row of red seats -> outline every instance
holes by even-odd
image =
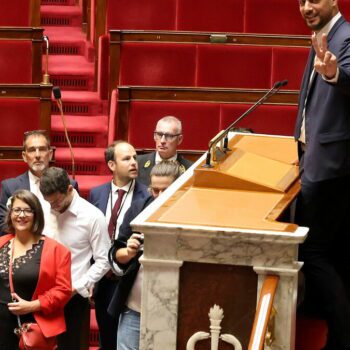
[[[123,87],[113,91],[111,105],[109,135],[110,140],[122,138],[127,139],[138,149],[147,149],[155,147],[151,136],[157,121],[165,115],[174,115],[182,120],[184,139],[180,146],[181,150],[206,150],[210,139],[229,125],[251,106],[251,102],[243,101],[254,101],[255,97],[251,97],[249,92],[242,91],[242,98],[234,102],[215,101],[215,91],[208,91],[207,96],[212,94],[211,101],[200,101],[199,94],[194,98],[189,97],[187,101],[169,101],[168,97],[159,98],[159,94],[148,93],[146,97],[142,96],[138,98],[134,95],[128,102],[123,98],[118,99],[118,93]],[[297,108],[296,103],[296,93],[291,100],[283,105],[275,102],[258,107],[251,115],[240,122],[237,126],[241,127],[250,128],[256,133],[283,135],[289,136],[293,134]],[[120,130],[123,126],[117,123],[122,120],[127,124],[124,130]],[[177,93],[182,92],[177,88]]]
[[[300,16],[298,2],[289,0],[167,0],[92,0],[92,7],[96,12],[92,11],[93,16],[92,23],[92,32],[98,36],[112,29],[172,30],[183,31],[230,32],[260,33],[301,35],[310,33]],[[350,0],[342,0],[339,5],[345,16],[350,16]],[[99,18],[106,21],[101,24],[97,22]],[[105,10],[107,13],[97,13]],[[101,2],[106,3],[101,7]]]
[[[121,42],[119,50],[119,62],[102,53],[100,62],[99,81],[100,97],[107,98],[108,92],[108,85],[112,89],[119,85],[146,86],[168,86],[246,88],[270,88],[275,81],[289,79],[288,89],[298,90],[309,50],[307,47],[295,47],[223,44],[214,44],[138,42]],[[119,68],[114,77],[108,69],[109,63],[112,71],[114,65]]]

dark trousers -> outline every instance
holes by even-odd
[[[342,177],[319,182],[311,182],[303,174],[301,192],[297,202],[296,215],[296,221],[299,225],[309,227],[308,239],[300,246],[300,260],[304,262],[303,270],[305,277],[306,299],[313,302],[317,309],[322,311],[327,321],[329,331],[326,349],[337,350],[350,349],[350,243],[350,227],[349,223],[350,211],[350,176]]]
[[[64,311],[67,330],[66,332],[58,336],[58,350],[85,350],[89,348],[90,315],[90,305],[88,299],[81,296],[78,294],[71,298],[65,307]]]
[[[96,318],[98,324],[100,337],[100,350],[116,350],[116,344],[118,321],[108,314],[107,310],[111,300],[114,292],[118,284],[118,281],[110,279],[105,276],[98,282],[95,288],[94,295]]]

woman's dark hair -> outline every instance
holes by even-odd
[[[6,231],[10,233],[14,233],[15,231],[11,218],[11,211],[13,204],[16,199],[20,200],[29,205],[29,207],[34,211],[33,220],[33,225],[31,231],[34,235],[41,235],[44,228],[44,224],[45,224],[43,211],[39,200],[36,195],[31,192],[27,190],[18,190],[10,197],[10,201],[8,209],[5,220],[6,227]]]

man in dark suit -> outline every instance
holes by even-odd
[[[142,253],[142,241],[143,237],[138,233],[134,233],[130,224],[132,220],[148,206],[153,200],[159,196],[182,174],[179,163],[175,161],[163,161],[154,166],[151,172],[151,178],[150,191],[152,196],[138,201],[127,211],[122,225],[120,231],[120,235],[111,248],[110,254],[124,272],[124,274],[121,278],[110,305],[108,311],[119,319],[119,324],[117,342],[117,349],[139,349],[140,327],[141,297],[141,281],[142,271],[139,271],[140,266],[139,259]]]
[[[15,178],[6,179],[2,181],[1,186],[0,211],[0,235],[4,234],[4,220],[7,210],[7,202],[14,192],[19,189],[25,189],[29,190],[38,196],[44,211],[45,219],[45,223],[44,234],[51,233],[50,231],[55,229],[53,219],[51,222],[52,217],[50,213],[50,205],[44,199],[39,188],[39,181],[43,171],[49,167],[49,163],[52,158],[53,153],[50,144],[50,138],[45,130],[32,130],[34,131],[29,131],[24,134],[22,155],[23,159],[28,165],[28,171]],[[78,190],[78,186],[75,180],[71,180],[71,183],[76,190]]]
[[[116,141],[105,150],[105,158],[107,165],[111,171],[113,176],[112,181],[91,189],[88,200],[105,214],[106,220],[109,226],[109,232],[111,239],[111,246],[118,236],[119,228],[122,223],[126,211],[136,200],[147,198],[149,194],[146,186],[138,182],[136,179],[138,175],[138,167],[136,159],[136,152],[133,146],[126,142],[122,141]],[[118,283],[117,276],[110,271],[99,282],[95,287],[94,293],[96,316],[100,333],[100,350],[116,350],[117,326],[117,320],[113,318],[107,313],[107,309],[113,295],[115,289]],[[116,205],[120,205],[116,211],[115,210]],[[122,198],[119,196],[122,192]]]
[[[349,233],[350,155],[350,26],[340,14],[337,0],[323,0],[311,1],[299,0],[300,11],[308,26],[314,31],[311,50],[304,74],[300,93],[298,114],[295,131],[295,138],[298,142],[301,182],[301,191],[297,204],[296,220],[298,224],[309,227],[308,237],[300,249],[300,259],[304,261],[304,268],[306,291],[306,301],[311,295],[313,302],[317,301],[317,309],[323,311],[329,328],[326,350],[339,350],[350,349],[350,288]]]
[[[166,116],[158,121],[154,133],[154,138],[156,145],[156,151],[154,152],[138,156],[137,160],[139,168],[139,181],[143,183],[147,186],[150,184],[150,174],[154,165],[157,164],[163,160],[176,160],[180,164],[182,172],[188,169],[192,165],[191,161],[187,160],[177,153],[177,147],[183,140],[181,121],[175,117],[171,116]]]

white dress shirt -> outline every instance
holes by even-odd
[[[135,186],[135,181],[133,180],[123,187],[119,187],[114,184],[112,180],[111,185],[111,190],[108,201],[106,211],[106,215],[105,219],[108,226],[111,216],[111,210],[114,206],[117,200],[118,196],[118,189],[122,189],[126,192],[123,198],[119,212],[117,220],[116,230],[115,235],[115,240],[118,237],[121,224],[122,224],[126,211],[130,208],[132,200],[134,190]]]
[[[55,212],[57,219],[58,234],[56,239],[71,251],[72,265],[71,264],[72,282],[73,287],[82,297],[88,297],[90,289],[103,277],[110,268],[108,261],[108,253],[110,246],[110,241],[107,227],[105,219],[101,211],[81,197],[74,189],[73,199],[69,207],[62,213]],[[91,265],[91,258],[95,260]]]

